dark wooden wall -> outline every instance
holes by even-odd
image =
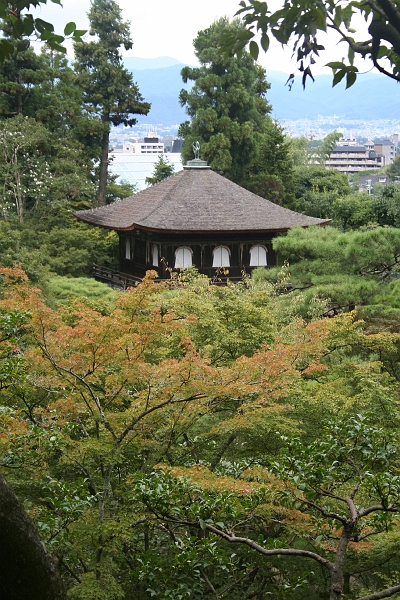
[[[178,248],[184,246],[189,247],[192,251],[193,265],[201,272],[212,278],[216,275],[217,269],[213,267],[213,250],[218,246],[226,246],[230,252],[230,264],[228,278],[241,278],[243,271],[250,273],[254,267],[250,267],[250,251],[253,246],[259,244],[267,247],[267,257],[268,267],[277,266],[277,257],[272,248],[272,241],[273,235],[269,234],[262,235],[258,233],[241,234],[208,234],[203,236],[199,234],[160,234],[144,232],[137,230],[130,232],[120,232],[120,272],[142,277],[149,270],[155,270],[161,279],[169,276],[169,268],[174,270],[175,260],[175,253]],[[155,267],[152,263],[152,248],[155,243],[159,249],[159,266]],[[126,239],[130,241],[131,259],[126,258]]]

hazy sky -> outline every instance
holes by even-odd
[[[192,43],[198,31],[207,27],[217,18],[225,15],[232,19],[239,6],[239,0],[118,0],[125,19],[131,21],[131,28],[134,47],[127,55],[152,58],[163,56],[169,56],[188,64],[196,64]],[[88,25],[87,14],[91,0],[63,0],[63,8],[50,2],[39,10],[41,18],[53,22],[60,33],[67,22],[74,21],[80,29],[86,29]],[[295,69],[295,64],[291,59],[290,51],[283,51],[279,43],[273,43],[267,54],[261,53],[259,60],[268,70],[275,70],[290,73]],[[317,40],[326,46],[328,50],[320,64],[315,65],[314,73],[331,72],[322,66],[327,62],[340,59],[346,51],[345,45],[336,46],[336,41],[331,35]],[[283,0],[271,0],[268,6],[278,8],[283,4]]]

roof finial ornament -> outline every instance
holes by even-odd
[[[195,160],[199,160],[200,145],[199,141],[196,141],[196,142],[192,144],[193,151],[195,156]]]

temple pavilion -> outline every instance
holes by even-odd
[[[121,281],[140,280],[149,269],[156,270],[160,279],[168,278],[171,269],[181,269],[194,266],[202,273],[212,278],[218,273],[233,280],[259,266],[277,266],[277,257],[272,247],[272,238],[296,226],[325,225],[330,221],[300,214],[273,203],[241,187],[213,171],[204,161],[197,159],[188,162],[183,170],[156,184],[128,198],[103,207],[76,212],[75,217],[88,224],[116,231],[119,237],[119,276]],[[107,280],[106,272],[99,267],[94,275]]]

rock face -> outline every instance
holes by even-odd
[[[15,494],[0,472],[0,530],[1,534],[0,553],[0,600],[68,600],[54,560],[40,539],[33,522],[26,513]]]

